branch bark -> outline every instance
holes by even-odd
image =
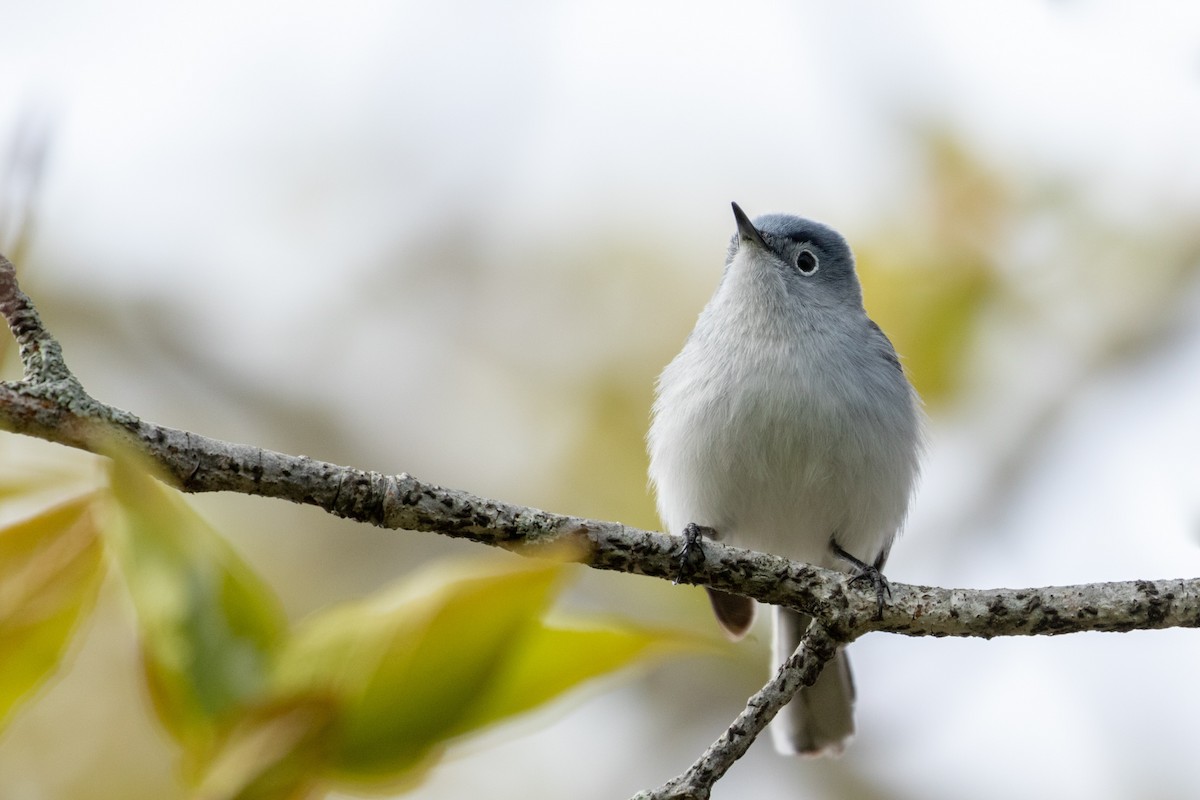
[[[631,800],[708,800],[713,786],[745,752],[780,709],[787,704],[800,688],[814,684],[825,664],[835,655],[838,644],[815,618],[795,651],[777,670],[771,681],[748,700],[746,707],[723,734],[712,744],[688,770],[656,790],[637,793]]]
[[[582,552],[581,561],[591,567],[704,585],[802,611],[815,619],[803,646],[691,770],[645,798],[707,797],[708,789],[741,754],[761,729],[802,683],[812,683],[833,648],[874,630],[918,636],[1013,636],[1200,626],[1200,579],[1143,580],[1027,589],[951,589],[892,583],[892,601],[878,615],[874,588],[853,586],[845,574],[705,540],[700,545],[703,558],[680,577],[676,538],[607,521],[585,519],[512,504],[426,483],[408,474],[386,475],[216,439],[151,423],[91,398],[67,367],[58,343],[43,325],[31,300],[20,290],[12,264],[0,254],[0,308],[18,344],[24,371],[23,380],[0,383],[0,428],[104,455],[116,440],[151,459],[167,482],[188,493],[230,491],[313,505],[341,517],[389,529],[435,532],[534,556],[570,541]]]

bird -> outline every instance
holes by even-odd
[[[699,530],[716,540],[874,579],[882,605],[882,570],[905,518],[919,472],[923,422],[921,405],[890,340],[866,313],[852,251],[844,238],[827,225],[796,216],[772,213],[752,220],[733,202],[736,229],[730,241],[721,279],[678,355],[663,370],[656,383],[647,442],[650,480],[665,531],[681,537]],[[802,688],[771,722],[772,740],[781,753],[811,755],[840,754],[854,731],[854,685],[846,655],[840,648],[811,686]],[[747,597],[708,588],[716,619],[732,640],[743,638],[755,619],[756,602]],[[776,666],[793,654],[810,621],[808,615],[774,606],[772,659]]]

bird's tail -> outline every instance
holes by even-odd
[[[855,692],[848,661],[843,651],[839,649],[835,655],[825,666],[814,684],[800,689],[796,696],[780,711],[771,724],[771,732],[776,749],[783,754],[820,755],[841,753],[845,743],[854,733],[853,709]],[[773,617],[774,629],[773,668],[781,664],[794,652],[809,624],[811,617],[775,606]]]

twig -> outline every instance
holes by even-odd
[[[59,381],[74,379],[64,362],[59,344],[45,329],[31,300],[21,290],[17,282],[15,268],[7,258],[0,253],[0,309],[17,341],[24,371],[23,383],[31,386],[42,386]]]
[[[811,686],[816,680],[824,666],[834,655],[838,645],[818,621],[813,620],[796,650],[777,670],[772,679],[748,700],[746,707],[728,728],[686,772],[655,790],[637,794],[630,800],[708,800],[713,786],[747,750],[783,706],[787,704],[802,686]]]

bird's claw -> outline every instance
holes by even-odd
[[[677,573],[673,582],[677,584],[691,576],[695,571],[699,564],[703,563],[705,557],[701,544],[705,535],[714,536],[715,530],[710,527],[689,523],[685,527],[683,533],[683,542],[678,549],[672,553],[676,560]]]
[[[885,605],[885,595],[888,602],[892,599],[890,583],[882,573],[878,565],[869,564],[857,558],[846,551],[834,541],[831,546],[835,555],[849,563],[856,568],[856,572],[850,579],[849,584],[870,582],[875,591],[877,603],[876,619],[882,619]]]
[[[885,595],[888,602],[892,599],[890,583],[880,570],[872,565],[864,565],[859,571],[850,578],[850,584],[870,582],[876,592],[877,606],[876,619],[882,619],[885,605]]]

